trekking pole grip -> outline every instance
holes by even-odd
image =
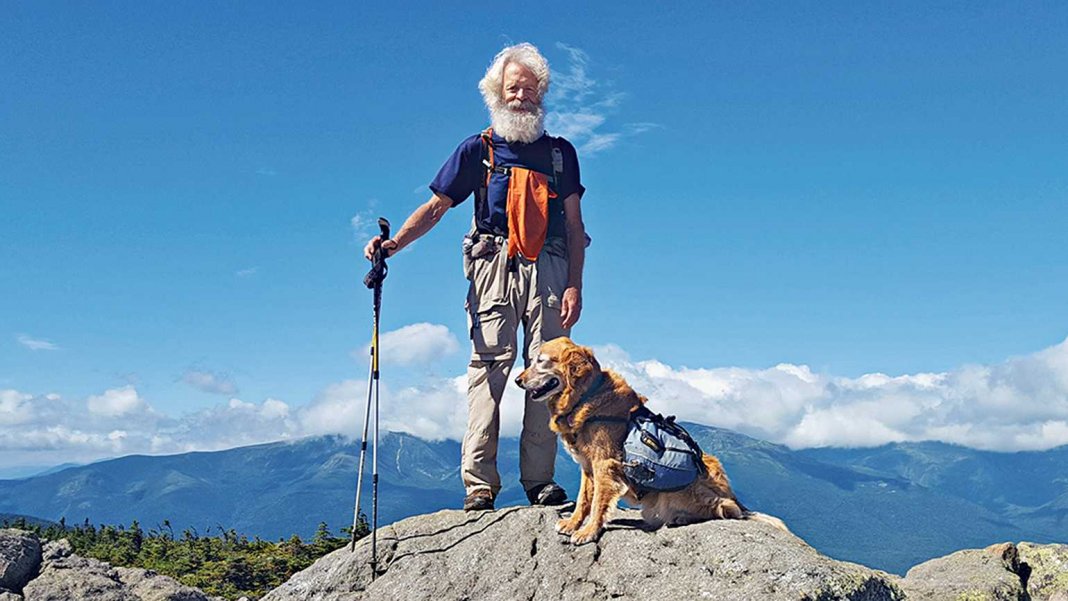
[[[388,273],[388,269],[385,262],[386,256],[386,251],[381,245],[390,238],[390,224],[388,220],[383,217],[379,217],[378,223],[381,233],[379,243],[374,253],[372,261],[372,267],[365,277],[364,282],[367,288],[374,288],[380,285]]]

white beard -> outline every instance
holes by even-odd
[[[499,101],[490,107],[491,122],[494,132],[502,137],[508,142],[532,143],[543,135],[544,129],[545,112],[541,105],[528,101],[515,100],[510,103]]]

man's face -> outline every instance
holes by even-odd
[[[519,63],[511,62],[504,68],[502,97],[505,103],[510,109],[532,111],[534,107],[541,103],[538,94],[538,79],[530,69]]]

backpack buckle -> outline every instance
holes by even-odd
[[[642,443],[657,453],[661,453],[664,449],[663,444],[655,437],[647,432],[643,431],[640,437]]]

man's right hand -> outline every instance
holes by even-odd
[[[396,241],[392,239],[388,239],[384,241],[381,240],[381,236],[376,236],[367,243],[364,253],[366,259],[370,261],[373,260],[374,253],[380,246],[385,252],[386,259],[397,250],[398,245]]]

